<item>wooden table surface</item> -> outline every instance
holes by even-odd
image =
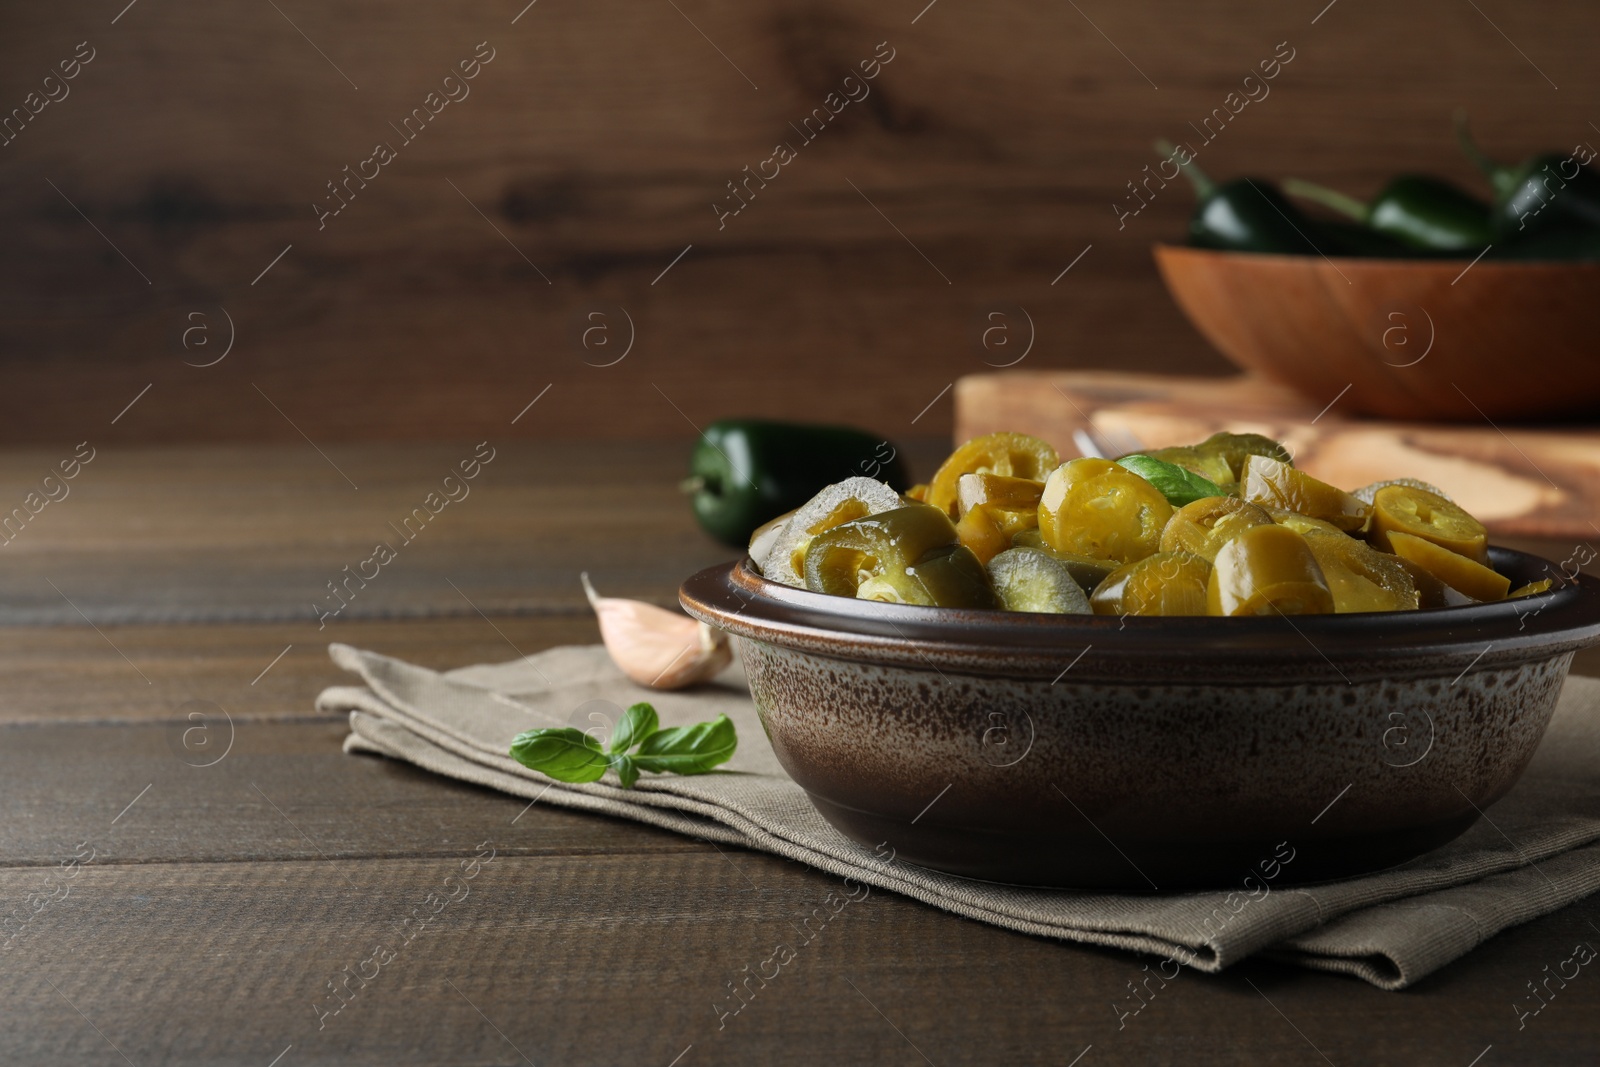
[[[785,1063],[982,1064],[1543,1064],[1593,1061],[1600,1046],[1600,984],[1577,979],[1520,1030],[1513,1003],[1579,940],[1600,941],[1600,898],[1505,932],[1408,992],[1386,994],[1355,981],[1250,960],[1218,977],[1185,972],[1121,1025],[1115,1008],[1149,959],[1012,934],[877,891],[831,924],[827,935],[723,1027],[712,1003],[835,887],[836,878],[769,855],[724,848],[618,820],[545,808],[379,759],[342,755],[343,721],[314,712],[316,692],[345,678],[326,660],[325,643],[336,639],[443,669],[597,638],[575,578],[586,567],[604,591],[670,602],[680,577],[729,553],[698,535],[674,489],[682,456],[652,446],[503,446],[465,500],[452,504],[338,616],[320,623],[310,606],[472,446],[329,448],[327,462],[307,448],[105,451],[5,549],[7,594],[0,608],[0,858],[0,1062],[7,1064],[642,1064]],[[0,491],[20,498],[52,454],[0,454]],[[457,894],[443,883],[478,856],[477,877],[407,942],[402,923]],[[342,1011],[330,985],[382,947],[389,955],[369,982],[346,979]]]

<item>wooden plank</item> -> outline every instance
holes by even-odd
[[[701,534],[677,485],[687,467],[686,448],[502,446],[473,482],[456,484],[457,502],[425,506],[425,500],[444,501],[442,481],[462,460],[473,460],[474,446],[335,446],[328,456],[361,488],[355,489],[303,441],[300,446],[224,451],[106,448],[78,476],[68,497],[46,507],[5,548],[17,565],[0,616],[5,623],[112,623],[135,620],[273,619],[316,622],[328,611],[328,627],[356,618],[586,610],[577,574],[586,569],[604,591],[669,601],[682,577],[735,552]],[[22,500],[53,452],[5,454],[5,499]],[[397,558],[381,566],[371,560],[378,542],[391,546]]]
[[[1569,553],[1577,542],[1600,541],[1600,428],[1588,425],[1542,428],[1473,424],[1421,424],[1345,418],[1336,409],[1337,396],[1319,405],[1279,385],[1248,377],[1218,380],[1110,374],[1017,372],[964,378],[956,385],[958,438],[1005,429],[1036,434],[1074,456],[1073,431],[1092,424],[1103,432],[1128,434],[1152,448],[1192,443],[1220,430],[1262,433],[1284,441],[1305,470],[1333,484],[1353,488],[1391,477],[1416,477],[1440,486],[1499,535],[1564,540]]]
[[[47,503],[1,546],[13,562],[0,603],[0,625],[239,620],[326,621],[325,638],[341,624],[363,618],[535,613],[589,614],[577,576],[586,570],[603,592],[675,605],[677,584],[705,566],[740,554],[701,532],[678,485],[687,471],[689,447],[616,443],[490,442],[493,458],[471,481],[442,482],[463,461],[474,462],[476,444],[329,446],[326,459],[304,440],[297,445],[220,449],[101,446],[56,503]],[[21,505],[51,467],[74,453],[40,449],[0,451],[0,503]],[[943,443],[917,438],[898,442],[924,477],[946,449]],[[395,559],[381,565],[373,559],[379,541],[393,548]]]
[[[0,315],[0,441],[55,441],[99,431],[147,384],[152,391],[116,427],[123,440],[300,440],[262,392],[317,441],[472,436],[507,421],[548,383],[555,388],[515,434],[689,437],[693,432],[663,393],[697,421],[737,412],[837,417],[900,431],[956,376],[1007,360],[980,343],[993,312],[1025,307],[1039,334],[1031,364],[1221,371],[1223,367],[1167,299],[1148,258],[1149,242],[1178,237],[1192,202],[1186,191],[1149,185],[1150,205],[1120,225],[1157,135],[1201,141],[1198,124],[1223,108],[1224,129],[1200,145],[1200,162],[1215,174],[1303,175],[1365,195],[1394,173],[1425,169],[1472,181],[1445,128],[1451,110],[1465,105],[1496,152],[1509,159],[1591,137],[1581,106],[1600,86],[1587,52],[1600,12],[1574,0],[1486,17],[1447,2],[1333,9],[1315,22],[1264,0],[1117,8],[999,2],[972,9],[820,1],[791,12],[721,0],[640,8],[611,0],[514,12],[451,7],[393,14],[371,0],[343,0],[302,11],[225,1],[196,12],[143,4],[93,29],[49,5],[19,13],[0,47],[8,109],[88,36],[97,58],[9,144],[0,180],[6,315]],[[755,169],[881,40],[897,51],[862,104],[849,106],[726,226],[712,209],[747,165]],[[464,101],[449,105],[324,227],[311,206],[357,164],[482,40],[497,50]],[[1295,55],[1261,100],[1229,119],[1224,101],[1285,40]],[[622,364],[579,341],[599,311],[621,340],[625,308],[639,342]],[[205,370],[225,335],[224,309],[237,328],[235,353]],[[936,404],[917,425],[945,430],[950,408]],[[184,332],[200,324],[211,347],[183,349]]]
[[[520,835],[471,825],[463,848],[424,859],[88,865],[10,948],[0,987],[9,1007],[0,1049],[8,1064],[143,1063],[287,1064],[642,1063],[971,1063],[1084,1064],[1469,1064],[1492,1045],[1497,1063],[1579,1063],[1593,1052],[1594,983],[1572,982],[1522,1031],[1510,1006],[1544,965],[1560,963],[1600,915],[1592,899],[1499,936],[1409,993],[1387,994],[1352,980],[1248,961],[1219,977],[1182,973],[1168,983],[1151,978],[1161,961],[1010,934],[878,892],[871,894],[769,856],[734,851],[521,856],[501,851],[467,883],[462,867],[481,840],[493,849]],[[39,890],[43,869],[0,870],[0,899],[14,903]],[[764,984],[752,979],[742,1010],[727,986],[760,971],[782,943],[795,955]],[[1129,982],[1148,999],[1138,1014],[1120,1018],[1116,1006],[1137,1003]],[[405,920],[440,911],[408,941]]]
[[[236,720],[230,737],[223,722],[205,724],[218,734],[211,752],[183,742],[189,722],[135,724],[80,723],[0,726],[0,792],[7,810],[19,814],[0,829],[0,867],[47,867],[77,853],[76,842],[89,842],[98,865],[318,860],[340,863],[357,859],[452,855],[472,848],[483,834],[494,833],[501,851],[521,855],[710,850],[708,845],[639,824],[539,806],[537,819],[526,800],[431,775],[402,762],[341,752],[348,725],[341,716],[299,722]],[[77,783],[71,791],[60,790],[62,780]]]
[[[588,615],[470,617],[401,621],[351,620],[320,630],[312,623],[104,627],[100,632],[85,626],[0,628],[0,722],[133,721],[188,722],[191,712],[221,723],[313,716],[315,696],[325,687],[355,681],[327,658],[327,644],[338,640],[441,671],[475,663],[501,662],[560,644],[590,644],[599,641],[597,626]]]

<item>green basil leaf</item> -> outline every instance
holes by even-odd
[[[633,759],[640,769],[655,772],[668,772],[687,775],[707,772],[731,758],[737,748],[737,737],[734,725],[726,715],[721,715],[715,720],[688,726],[660,730],[646,738]]]
[[[610,760],[610,767],[615,770],[618,774],[622,788],[631,790],[639,776],[639,769],[634,760],[626,755],[611,755]]]
[[[593,782],[602,777],[608,768],[608,762],[597,740],[576,728],[569,727],[556,729],[539,729],[522,732],[514,740],[509,753],[519,762],[558,781],[573,783]]]
[[[1133,454],[1116,459],[1116,463],[1145,479],[1161,492],[1171,505],[1179,507],[1200,499],[1227,495],[1221,487],[1206,478],[1183,467],[1141,454]]]
[[[627,709],[613,732],[607,752],[613,754],[625,753],[658,730],[659,720],[653,706],[648,703],[637,703]]]

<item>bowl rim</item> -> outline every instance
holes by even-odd
[[[1558,584],[1547,593],[1499,602],[1413,611],[1221,619],[1205,616],[1159,618],[1037,614],[984,609],[949,609],[854,600],[781,584],[761,577],[748,557],[704,569],[683,582],[679,601],[691,616],[736,636],[848,660],[955,669],[963,673],[1003,673],[1019,677],[1052,677],[1079,650],[1097,649],[1090,667],[1075,673],[1075,678],[1183,677],[1213,681],[1260,679],[1265,669],[1290,673],[1280,680],[1353,680],[1405,676],[1454,677],[1475,665],[1487,668],[1547,659],[1600,642],[1600,580],[1583,574],[1571,580],[1548,560],[1512,549],[1491,547],[1492,563],[1513,579],[1552,575]]]
[[[1309,265],[1319,270],[1326,270],[1333,263],[1358,270],[1403,269],[1419,271],[1434,270],[1441,272],[1458,271],[1463,264],[1476,261],[1469,256],[1425,257],[1318,256],[1305,254],[1261,252],[1209,248],[1159,241],[1151,242],[1152,255],[1159,261],[1167,256],[1248,261],[1279,261]],[[1600,272],[1600,260],[1529,259],[1525,260],[1495,259],[1479,263],[1472,269],[1492,271],[1507,268],[1523,272],[1564,271]]]

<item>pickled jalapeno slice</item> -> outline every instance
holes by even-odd
[[[1260,434],[1250,433],[1238,434],[1220,431],[1195,447],[1196,453],[1204,459],[1216,459],[1231,473],[1231,481],[1236,483],[1242,480],[1245,466],[1251,456],[1261,456],[1292,467],[1293,460],[1287,449],[1279,442]]]
[[[929,484],[926,501],[954,518],[958,517],[959,479],[966,474],[991,474],[1041,481],[1061,462],[1054,448],[1038,438],[1018,433],[994,433],[969,440],[946,459]]]
[[[969,549],[959,543],[933,549],[906,568],[906,574],[924,594],[925,599],[903,601],[939,607],[974,609],[1000,609],[1002,605],[994,590],[984,566]]]
[[[812,591],[850,597],[929,606],[969,608],[992,608],[1000,605],[983,567],[971,551],[957,542],[954,526],[941,510],[924,504],[914,504],[836,526],[813,539],[805,555],[805,586]]]
[[[1233,496],[1216,496],[1195,501],[1177,510],[1169,520],[1163,531],[1159,547],[1161,552],[1187,552],[1213,561],[1221,547],[1234,537],[1253,526],[1271,524],[1274,520],[1267,510]]]
[[[1011,547],[1015,535],[1038,526],[1038,505],[1044,483],[1028,479],[988,474],[967,474],[960,478],[958,484],[958,507],[961,518],[957,525],[958,538],[986,564],[997,554]]]
[[[982,504],[1007,510],[1036,511],[1043,489],[1043,480],[993,474],[965,474],[958,481],[958,507],[963,513],[970,508]]]
[[[1333,535],[1306,534],[1305,539],[1328,583],[1337,613],[1409,610],[1419,607],[1419,592],[1410,572],[1399,558],[1376,550],[1367,544],[1341,533]]]
[[[1003,514],[996,512],[986,505],[980,505],[966,511],[955,527],[959,542],[968,548],[981,562],[986,564],[997,555],[1012,546],[1012,537],[1006,532]]]
[[[1247,501],[1265,506],[1277,507],[1327,522],[1345,531],[1361,530],[1366,524],[1370,507],[1351,494],[1319,480],[1282,461],[1267,456],[1251,455],[1245,462],[1239,489],[1240,496]]]
[[[1263,509],[1270,515],[1274,522],[1285,526],[1306,537],[1321,535],[1349,537],[1345,532],[1330,523],[1289,510],[1277,507],[1268,506]]]
[[[1001,552],[988,563],[987,572],[1005,610],[1061,614],[1089,614],[1091,610],[1086,593],[1061,561],[1041,549],[1018,547]]]
[[[1039,508],[1039,525],[1044,544],[1056,552],[1129,563],[1158,552],[1161,533],[1174,511],[1161,492],[1144,479],[1109,460],[1082,457],[1061,465],[1047,477]]]
[[[1419,606],[1419,590],[1413,573],[1399,557],[1375,549],[1329,523],[1277,508],[1267,508],[1275,522],[1302,534],[1322,570],[1334,597],[1335,611],[1339,613],[1408,610]]]
[[[1184,552],[1162,552],[1123,566],[1111,573],[1093,593],[1089,601],[1095,614],[1153,616],[1203,615],[1208,613],[1208,590],[1212,567],[1211,563],[1200,556]]]
[[[1392,486],[1402,486],[1420,489],[1452,502],[1452,498],[1441,489],[1430,483],[1415,478],[1403,477],[1375,482],[1352,491],[1352,495],[1370,505],[1374,502],[1376,494],[1383,489]]]
[[[759,565],[765,578],[795,586],[804,586],[805,555],[813,537],[850,521],[897,508],[902,504],[900,496],[886,484],[866,477],[852,477],[824,489],[793,513]]]
[[[1432,609],[1470,605],[1480,602],[1443,583],[1426,570],[1412,562],[1401,557],[1395,556],[1402,566],[1405,567],[1417,590],[1419,609]]]
[[[756,562],[758,569],[782,534],[789,520],[795,512],[791,511],[774,518],[758,527],[752,534],[748,546],[748,554],[751,560]]]
[[[1447,586],[1480,602],[1504,600],[1510,588],[1509,579],[1474,559],[1423,538],[1399,531],[1391,531],[1388,538],[1396,555],[1415,564]]]
[[[1487,531],[1481,523],[1454,503],[1425,489],[1399,484],[1381,488],[1374,496],[1370,537],[1374,545],[1386,551],[1396,552],[1390,535],[1400,532],[1421,539],[1487,565]]]
[[[1304,537],[1284,525],[1255,526],[1229,542],[1218,552],[1208,584],[1208,613],[1227,616],[1283,614],[1287,615],[1332,613],[1335,607],[1331,590]]]
[[[1044,543],[1040,531],[1036,528],[1018,533],[1013,539],[1013,547],[1038,549],[1046,552],[1063,565],[1086,594],[1091,592],[1114,570],[1120,565],[1116,561],[1100,559],[1070,553],[1056,552]]]

